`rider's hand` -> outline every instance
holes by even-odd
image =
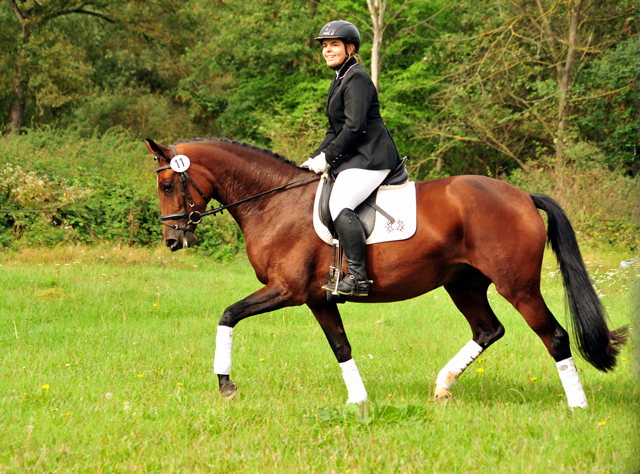
[[[317,174],[322,174],[328,171],[329,167],[328,163],[326,161],[325,153],[321,152],[320,154],[315,157],[309,159],[300,166],[303,168],[308,168],[313,171]]]

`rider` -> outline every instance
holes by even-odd
[[[359,62],[358,51],[361,43],[359,30],[349,21],[339,20],[324,25],[316,39],[321,43],[323,56],[328,66],[337,73],[330,87],[326,109],[329,125],[325,138],[309,160],[302,165],[320,174],[330,170],[336,178],[329,202],[330,213],[347,261],[347,275],[339,282],[338,293],[351,296],[367,296],[369,287],[365,266],[365,230],[354,209],[368,197],[382,182],[391,170],[396,168],[400,158],[393,140],[380,115],[377,91],[371,79]],[[325,291],[334,291],[334,285],[323,285]]]

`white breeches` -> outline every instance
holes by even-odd
[[[387,169],[383,170],[368,170],[356,168],[352,168],[340,172],[337,177],[330,196],[329,205],[332,220],[335,220],[343,209],[349,209],[353,210],[367,198],[382,182],[391,171]]]

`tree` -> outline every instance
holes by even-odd
[[[73,1],[53,0],[48,1],[26,0],[8,0],[20,25],[20,33],[17,39],[15,66],[13,77],[13,91],[14,95],[8,116],[8,132],[18,133],[23,123],[30,79],[34,69],[37,65],[35,52],[34,48],[30,48],[33,34],[38,30],[42,30],[55,19],[69,15],[85,15],[98,18],[108,22],[114,22],[109,17],[99,11],[105,8],[106,2],[101,0],[89,1],[83,1],[77,0]]]
[[[440,50],[431,50],[430,59],[444,61],[446,68],[436,82],[437,91],[427,98],[427,105],[437,112],[437,120],[422,124],[420,136],[443,142],[443,150],[451,150],[461,143],[493,150],[503,157],[495,162],[502,168],[511,166],[509,162],[526,169],[526,160],[532,158],[543,148],[553,149],[560,160],[565,159],[564,149],[569,138],[568,126],[576,98],[573,94],[576,77],[589,61],[599,56],[629,34],[623,27],[633,12],[630,3],[613,1],[557,0],[497,0],[489,10],[482,4],[466,4],[457,6],[458,17],[471,26],[470,31],[452,32],[443,36]]]

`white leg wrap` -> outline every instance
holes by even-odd
[[[341,368],[343,378],[345,382],[348,392],[348,399],[347,404],[365,402],[367,399],[367,393],[358,369],[354,360],[352,359],[339,364]]]
[[[578,407],[587,409],[588,405],[578,372],[574,363],[573,357],[572,357],[556,363],[561,381],[566,394],[568,404],[570,408]]]
[[[440,386],[448,390],[454,385],[459,377],[463,372],[480,354],[484,349],[472,339],[463,347],[453,359],[451,359],[439,373],[436,382]]]
[[[215,354],[214,359],[214,373],[221,375],[229,375],[231,370],[232,360],[232,336],[233,328],[225,326],[218,326],[217,329]]]

